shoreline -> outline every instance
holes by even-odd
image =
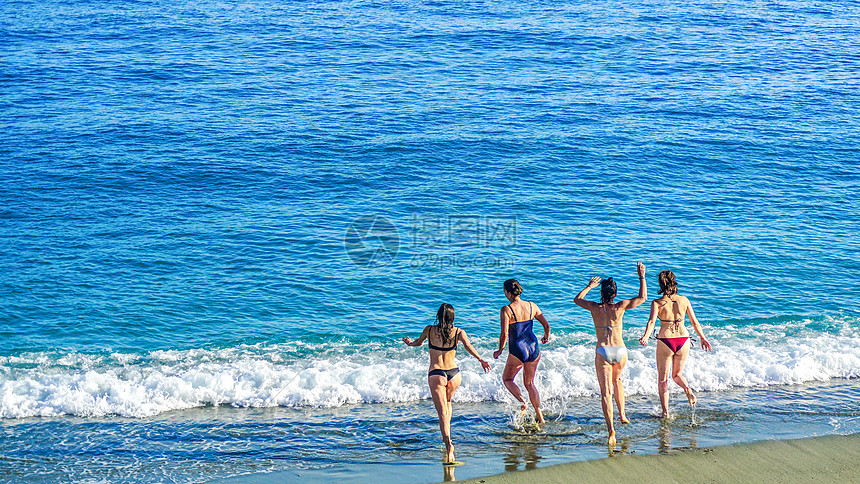
[[[768,440],[751,443],[697,448],[664,455],[619,455],[600,459],[560,464],[529,470],[511,472],[461,481],[474,484],[568,483],[574,475],[577,481],[640,483],[690,482],[694,483],[717,482],[757,482],[771,483],[800,482],[860,482],[860,433],[785,440]]]
[[[727,390],[701,400],[694,414],[680,406],[674,419],[659,419],[652,414],[660,408],[649,396],[635,396],[628,400],[632,422],[624,431],[614,452],[609,452],[598,399],[582,398],[566,402],[566,412],[551,419],[543,432],[527,432],[513,426],[504,404],[464,404],[459,407],[460,420],[457,426],[458,460],[466,465],[454,467],[442,467],[436,412],[422,401],[412,405],[366,405],[334,409],[284,409],[254,410],[260,419],[247,419],[274,430],[288,428],[311,432],[295,454],[304,456],[279,469],[261,469],[225,477],[213,476],[212,481],[227,484],[259,484],[315,482],[428,484],[459,479],[471,483],[570,482],[569,476],[586,476],[613,482],[733,482],[754,476],[769,464],[752,458],[759,453],[772,454],[783,462],[802,462],[801,466],[771,482],[812,482],[825,474],[824,482],[860,482],[855,464],[845,465],[845,456],[826,457],[829,451],[857,448],[849,458],[856,460],[860,439],[855,401],[860,397],[860,379],[799,385]],[[373,453],[355,451],[367,446],[368,442],[341,441],[341,445],[353,444],[349,454],[322,446],[312,430],[324,422],[338,422],[343,432],[366,436],[371,430],[387,437],[373,440]],[[786,451],[783,447],[809,446],[805,439],[823,439],[819,450]],[[794,456],[804,454],[821,455],[825,463],[804,461]],[[741,448],[738,456],[721,457],[726,449]],[[724,475],[722,468],[739,468],[735,475]],[[840,477],[835,469],[845,469],[852,478]],[[248,413],[244,410],[234,410],[239,416]],[[280,430],[272,437],[278,442]],[[710,464],[715,455],[719,462]]]

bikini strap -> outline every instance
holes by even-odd
[[[448,347],[444,347],[433,345],[428,336],[428,343],[431,349],[434,349],[438,351],[450,351],[456,349],[458,342],[457,336],[458,336],[461,329],[457,327],[457,331],[454,333],[452,346]],[[437,327],[439,333],[440,339],[444,340],[441,332],[441,328]]]
[[[671,320],[664,320],[660,319],[661,323],[661,324],[665,322],[671,323],[673,325],[673,329],[676,333],[680,330],[680,326],[683,321],[684,321],[683,316],[682,318]]]
[[[457,328],[452,337],[453,343],[453,347],[457,347],[456,346],[458,342],[458,336],[461,330],[460,328]]]
[[[508,306],[512,314],[512,318],[514,323],[518,322],[514,311],[512,307],[512,303],[508,305]]]
[[[530,315],[529,320],[533,319],[533,311],[532,302],[529,302],[530,308]]]

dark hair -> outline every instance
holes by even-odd
[[[514,296],[519,296],[523,293],[523,289],[519,282],[515,279],[509,279],[504,282],[504,290],[510,293]]]
[[[455,312],[453,306],[444,302],[439,308],[436,315],[437,327],[438,328],[443,345],[446,345],[453,336],[453,324],[455,316]]]
[[[670,295],[677,294],[677,284],[676,280],[675,275],[671,270],[664,270],[659,273],[658,278],[660,289],[657,294],[663,294]]]
[[[617,294],[617,287],[615,282],[612,277],[601,281],[601,304],[605,304],[612,303]]]

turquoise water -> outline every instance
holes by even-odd
[[[418,334],[442,301],[455,305],[458,321],[486,356],[496,344],[502,280],[516,276],[547,315],[556,338],[544,351],[538,382],[564,436],[578,435],[583,419],[595,418],[591,318],[571,301],[593,274],[617,279],[621,298],[636,295],[635,261],[646,263],[652,298],[659,269],[672,268],[716,348],[713,353],[694,352],[686,372],[706,409],[722,409],[732,422],[749,410],[732,396],[755,391],[788,405],[805,385],[821,385],[792,436],[857,431],[856,379],[860,374],[860,249],[860,89],[860,9],[855,2],[547,3],[409,2],[74,2],[7,2],[0,6],[0,208],[0,456],[0,476],[65,481],[96,479],[187,482],[312,467],[321,481],[356,455],[350,450],[372,436],[380,447],[371,462],[432,462],[438,440],[425,381],[426,353],[399,344],[401,336]],[[500,365],[487,376],[460,354],[465,381],[455,400],[465,405],[455,429],[472,424],[474,435],[508,433],[510,399],[501,386]],[[624,382],[643,419],[650,418],[655,402],[653,347],[633,347],[648,314],[645,307],[626,314],[631,359]],[[601,455],[599,421],[582,438],[534,437],[543,462]],[[314,411],[344,412],[338,423],[317,422],[302,450],[292,451],[270,432],[297,427]],[[714,423],[698,438],[710,444],[777,435]],[[382,421],[420,422],[422,431],[397,452],[398,433]],[[631,430],[635,442],[648,442],[659,430],[649,424]],[[494,451],[476,444],[470,458],[481,462]],[[755,419],[785,422],[767,407]],[[832,404],[848,406],[830,424]],[[848,390],[823,397],[832,384]]]

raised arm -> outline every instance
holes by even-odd
[[[422,345],[427,338],[429,334],[429,330],[431,326],[426,326],[421,334],[417,340],[412,340],[407,336],[402,339],[404,343],[410,346],[417,347]]]
[[[509,317],[504,306],[500,312],[500,317],[501,327],[499,341],[499,345],[498,350],[493,353],[494,359],[498,359],[502,352],[507,342],[508,336]]]
[[[644,334],[639,341],[641,345],[646,346],[648,343],[649,336],[653,328],[657,318],[658,306],[655,299],[651,304],[650,314],[645,330]]]
[[[632,309],[637,307],[647,300],[647,286],[645,276],[645,266],[642,262],[637,262],[637,271],[639,278],[639,294],[637,297],[627,300],[621,302],[620,309]]]
[[[477,359],[480,363],[485,372],[488,372],[491,368],[489,363],[482,359],[475,349],[472,345],[465,331],[461,329],[459,333],[459,338],[468,353]]]
[[[696,317],[691,304],[687,299],[687,316],[689,317],[695,331],[696,331],[700,338],[701,347],[706,351],[710,351],[712,348],[710,344],[705,337],[703,333],[701,325]]]
[[[574,303],[583,308],[590,310],[598,306],[597,303],[584,299],[588,292],[593,288],[600,284],[601,278],[597,276],[591,278],[590,282],[588,284],[575,298]]]

